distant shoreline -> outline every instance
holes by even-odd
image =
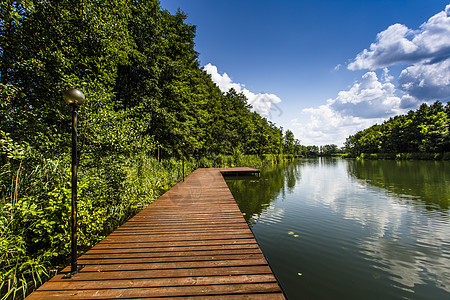
[[[450,160],[450,152],[443,153],[361,153],[360,155],[356,155],[346,154],[341,157],[345,158],[368,159],[374,160],[379,159],[384,159],[407,160]]]

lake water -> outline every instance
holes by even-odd
[[[393,161],[389,160],[369,161],[320,158],[300,160],[289,165],[263,169],[260,178],[227,178],[227,182],[284,291],[289,299],[450,299],[450,162],[420,161]]]

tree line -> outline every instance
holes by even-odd
[[[346,139],[345,146],[346,152],[354,156],[360,156],[364,154],[369,154],[373,157],[394,157],[401,158],[408,153],[410,158],[443,158],[450,150],[450,102],[445,105],[438,101],[430,105],[424,103],[416,110],[411,110],[407,114],[396,116],[380,124],[376,124],[366,129],[360,131]]]
[[[161,9],[158,1],[145,0],[141,1],[115,0],[99,5],[97,1],[89,0],[76,1],[62,0],[58,1],[6,1],[1,7],[2,21],[0,25],[1,45],[1,87],[2,101],[0,114],[1,130],[17,143],[26,144],[44,156],[51,157],[56,153],[65,153],[68,147],[69,109],[61,100],[62,91],[75,86],[86,95],[86,102],[80,109],[80,131],[81,155],[92,157],[123,153],[127,155],[137,151],[154,151],[159,148],[161,154],[167,157],[179,155],[183,151],[195,156],[206,156],[210,154],[231,154],[237,150],[247,154],[282,153],[283,130],[251,110],[244,95],[233,90],[223,94],[207,74],[199,67],[198,54],[194,49],[195,25],[186,24],[186,15],[180,11],[172,15],[167,11]]]
[[[18,1],[6,0],[0,2],[0,230],[0,290],[2,299],[24,296],[49,276],[49,269],[67,266],[70,250],[70,190],[71,108],[62,100],[62,93],[69,88],[79,88],[87,97],[78,114],[79,154],[80,159],[78,192],[79,212],[79,250],[85,251],[181,179],[181,157],[185,157],[186,174],[198,167],[213,166],[254,165],[282,160],[282,153],[294,154],[292,146],[293,135],[254,112],[243,94],[232,89],[223,93],[200,66],[194,42],[196,27],[186,23],[186,15],[180,10],[173,14],[161,8],[158,0],[113,0],[109,1],[83,0]]]

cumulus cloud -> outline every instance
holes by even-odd
[[[253,110],[264,116],[270,116],[271,112],[273,109],[272,104],[279,103],[282,101],[278,96],[274,94],[264,93],[260,93],[256,94],[252,92],[245,88],[243,84],[233,82],[227,73],[219,74],[217,67],[209,63],[203,68],[211,77],[213,81],[219,88],[223,93],[228,92],[232,88],[238,92],[242,92],[246,97],[248,99],[248,103],[252,105]]]
[[[431,64],[445,60],[450,57],[450,4],[446,6],[445,10],[431,17],[428,21],[421,25],[419,30],[412,30],[401,24],[396,24],[392,25],[377,35],[376,42],[371,44],[369,50],[365,49],[348,65],[348,69],[353,70],[369,69],[373,70],[397,64],[405,64],[426,63]]]
[[[389,81],[393,78],[389,74],[387,69],[384,68],[381,81],[375,72],[368,72],[362,76],[361,80],[356,82],[348,90],[339,92],[336,98],[327,100],[327,104],[314,108],[303,109],[301,113],[302,118],[298,118],[291,120],[291,124],[295,127],[294,132],[304,144],[318,144],[320,145],[333,143],[338,145],[342,145],[346,138],[358,131],[384,121],[388,117],[404,112],[413,105],[417,105],[417,101],[414,97],[406,96],[400,97],[395,94],[396,90],[394,85]]]
[[[375,42],[371,44],[369,49],[365,49],[348,65],[348,69],[353,70],[369,69],[374,70],[393,65],[402,64],[410,65],[403,70],[398,79],[398,89],[405,94],[402,99],[400,108],[415,108],[420,102],[445,101],[450,100],[450,3],[444,10],[431,17],[428,21],[422,24],[418,30],[412,30],[401,24],[394,24],[378,34]],[[387,80],[392,81],[392,77]]]
[[[450,100],[450,59],[434,64],[421,64],[410,66],[402,71],[398,79],[399,87],[403,92],[415,98],[430,101],[438,99],[442,101],[446,101]],[[449,39],[450,41],[450,34]]]
[[[403,95],[401,99],[400,106],[399,108],[401,109],[408,110],[417,108],[423,102],[414,97],[413,97],[409,95]]]
[[[395,24],[377,35],[377,42],[370,45],[370,50],[364,49],[363,52],[359,53],[354,61],[348,65],[348,69],[352,70],[369,69],[376,69],[398,63],[403,63],[412,58],[412,57],[417,51],[417,46],[406,37],[412,33],[406,26],[399,24]]]
[[[342,147],[346,138],[358,131],[371,126],[375,123],[384,121],[382,118],[372,119],[367,119],[351,116],[346,116],[333,109],[329,104],[313,108],[307,108],[302,110],[299,118],[291,120],[291,123],[295,136],[300,139],[302,144],[307,145],[316,145],[335,144]]]
[[[389,116],[396,113],[395,109],[398,108],[401,99],[394,94],[396,90],[394,85],[388,81],[384,83],[380,82],[375,72],[368,72],[363,75],[360,82],[356,82],[348,91],[341,91],[335,99],[328,100],[328,105],[334,110],[345,116],[352,116],[364,118],[380,118]]]
[[[450,3],[444,10],[433,16],[417,30],[413,30],[401,24],[394,24],[378,34],[375,42],[370,45],[369,49],[365,49],[346,67],[350,70],[371,70],[365,74],[347,90],[340,91],[336,98],[327,100],[327,104],[314,108],[303,109],[301,117],[290,121],[296,134],[304,144],[335,144],[342,145],[346,138],[360,130],[382,122],[392,116],[405,113],[410,109],[414,109],[424,102],[431,102],[437,100],[446,101],[450,100]],[[394,79],[387,67],[401,64],[406,65],[404,70],[399,74],[396,87],[393,83]],[[339,65],[334,70],[339,71]]]
[[[224,75],[220,75],[216,66],[215,66],[210,63],[208,63],[205,67],[204,65],[204,70],[210,75],[213,81],[219,88],[222,92],[226,92],[230,90],[232,88],[236,90],[237,91],[241,91],[243,87],[244,86],[238,83],[233,83],[231,79],[226,72],[222,74]]]

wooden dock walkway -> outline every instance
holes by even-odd
[[[113,298],[132,299],[176,298],[253,299],[284,299],[283,294],[271,270],[224,180],[221,171],[254,172],[258,170],[247,168],[235,168],[231,169],[198,169],[186,177],[185,181],[179,183],[79,258],[77,263],[87,265],[77,274],[68,280],[62,278],[69,268],[55,276],[30,295],[27,299],[109,299]]]

